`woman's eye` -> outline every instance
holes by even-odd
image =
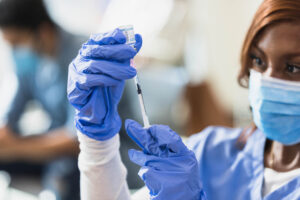
[[[251,57],[253,66],[256,67],[254,66],[262,68],[263,63],[262,59],[257,56],[256,56],[252,54],[250,57]]]
[[[286,70],[290,73],[299,73],[300,71],[300,66],[289,64],[287,64]]]

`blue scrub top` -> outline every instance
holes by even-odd
[[[199,163],[200,169],[199,173],[203,184],[203,188],[207,196],[207,200],[249,200],[262,200],[275,200],[300,199],[300,176],[295,178],[275,191],[263,198],[262,193],[264,174],[264,149],[266,141],[265,135],[257,129],[249,138],[244,148],[240,150],[237,146],[237,140],[243,129],[235,129],[220,127],[208,127],[201,133],[191,136],[188,141],[187,144],[190,149],[194,151]]]
[[[66,94],[68,71],[68,67],[73,58],[77,55],[82,43],[87,39],[86,37],[78,36],[69,33],[58,27],[58,35],[59,39],[57,44],[58,50],[57,57],[51,61],[49,66],[43,62],[38,62],[37,66],[32,67],[30,72],[21,74],[16,73],[18,81],[18,87],[17,91],[6,116],[8,126],[13,129],[16,133],[20,133],[18,122],[25,109],[26,105],[29,101],[34,100],[42,105],[43,108],[50,118],[51,122],[48,131],[58,128],[65,127],[75,134],[75,130],[73,122],[74,112],[73,108],[69,105]]]

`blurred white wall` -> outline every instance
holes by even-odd
[[[250,116],[247,90],[238,86],[237,81],[237,76],[240,66],[240,53],[243,41],[250,24],[255,13],[262,0],[232,0],[228,1],[220,0],[194,0],[194,4],[193,8],[198,10],[199,13],[202,13],[202,18],[199,22],[206,40],[207,48],[207,78],[212,84],[214,90],[217,95],[218,99],[227,110],[233,110],[235,123],[237,125],[244,125],[245,123],[249,123]]]
[[[61,26],[67,30],[78,34],[89,35],[92,33],[97,31],[100,24],[102,20],[102,15],[108,4],[110,0],[44,0],[47,6],[47,8],[51,16],[55,21],[57,23]]]

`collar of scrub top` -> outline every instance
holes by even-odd
[[[274,199],[283,199],[290,195],[292,198],[292,195],[299,195],[300,191],[300,176],[296,177],[286,184],[272,192],[263,198],[262,199],[262,194],[264,175],[264,154],[265,144],[267,139],[263,133],[258,129],[249,137],[249,138],[243,150],[242,150],[246,159],[249,159],[249,165],[252,169],[251,172],[253,177],[249,184],[249,188],[253,188],[253,195],[255,195],[253,199],[273,200]],[[299,188],[297,189],[294,188]]]

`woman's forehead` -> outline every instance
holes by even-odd
[[[283,22],[270,26],[263,31],[256,41],[254,45],[264,51],[284,51],[288,53],[299,52],[300,54],[300,21],[298,22]]]

